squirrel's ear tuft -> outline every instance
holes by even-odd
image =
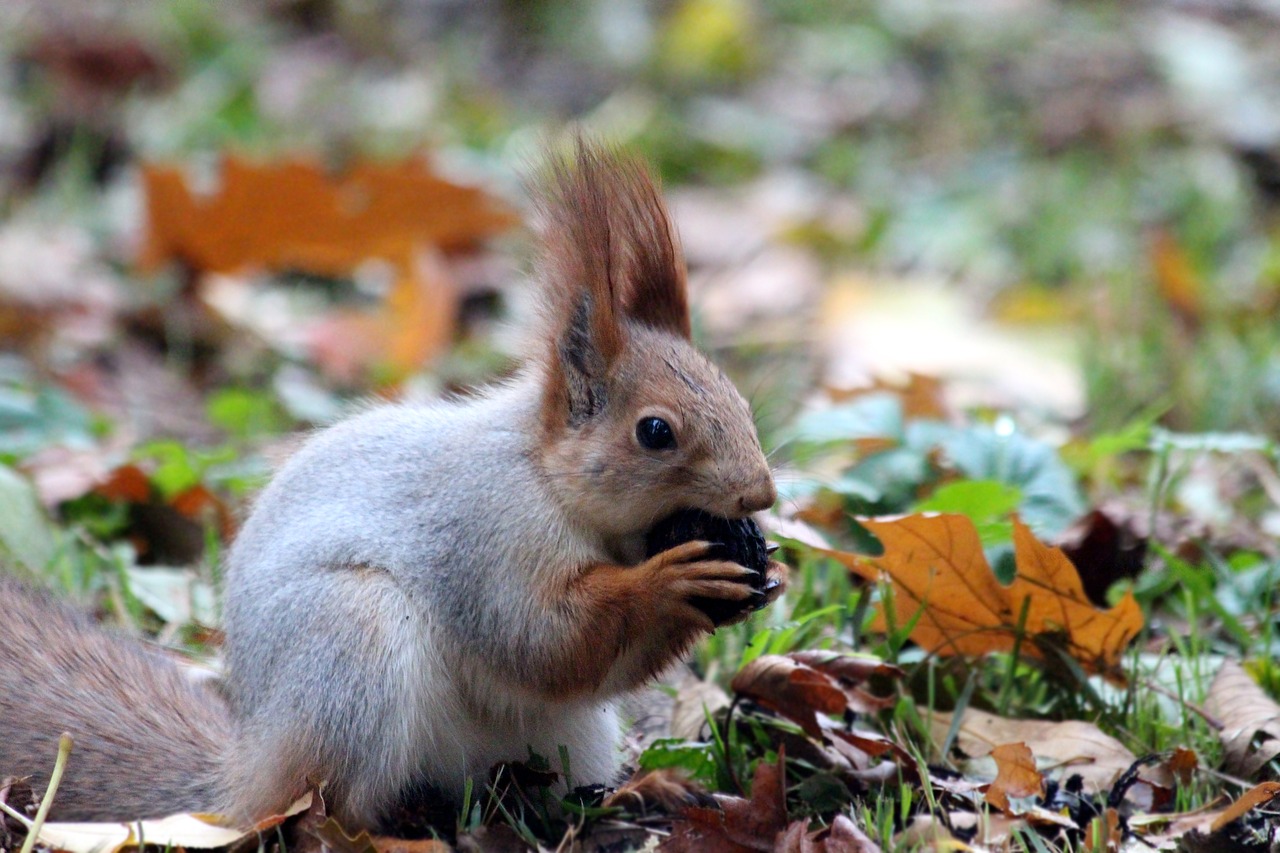
[[[591,292],[598,317],[597,333],[603,337],[609,325],[620,329],[625,319],[688,339],[691,335],[684,258],[658,187],[641,160],[608,149],[578,133],[567,151],[552,152],[533,187],[538,230],[542,240],[541,274],[545,300],[562,319],[583,292]],[[619,332],[616,343],[619,351],[624,334]]]
[[[568,402],[570,423],[581,422],[603,408],[607,373],[626,345],[628,322],[647,326],[687,339],[691,336],[683,258],[657,187],[640,161],[613,152],[577,134],[568,153],[552,153],[533,188],[537,228],[542,242],[538,271],[547,318],[547,337],[552,343],[550,356],[551,384],[548,417],[563,418],[562,403]]]
[[[603,178],[608,166],[602,154],[579,138],[573,156],[552,155],[533,189],[537,229],[542,243],[537,269],[546,321],[545,336],[550,346],[548,360],[550,384],[546,401],[548,423],[581,423],[604,408],[607,373],[625,347],[617,227],[610,214],[611,190]]]
[[[610,177],[613,194],[611,212],[622,235],[624,312],[631,320],[688,340],[691,336],[685,264],[679,243],[658,187],[642,163],[634,159],[617,159]]]

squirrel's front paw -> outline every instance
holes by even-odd
[[[719,547],[713,543],[695,541],[684,543],[655,555],[642,565],[642,570],[649,574],[650,589],[657,598],[661,608],[669,610],[673,620],[710,632],[716,627],[746,614],[763,593],[755,587],[759,572],[728,560],[705,559]]]

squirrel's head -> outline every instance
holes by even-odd
[[[543,370],[541,462],[554,488],[579,518],[604,535],[623,536],[640,533],[676,509],[695,508],[733,519],[768,508],[776,501],[776,489],[748,405],[728,378],[692,345],[683,257],[657,188],[639,162],[604,151],[579,139],[572,157],[553,160],[538,192],[542,253],[539,271],[543,295],[546,348],[536,360]]]

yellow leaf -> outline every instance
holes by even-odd
[[[880,540],[886,550],[881,557],[860,561],[848,554],[842,562],[865,577],[868,562],[891,582],[893,624],[903,626],[920,614],[910,636],[919,646],[937,654],[974,656],[1014,650],[1021,629],[1027,638],[1059,641],[1090,672],[1114,672],[1124,650],[1143,625],[1141,611],[1130,593],[1113,609],[1098,609],[1086,599],[1077,571],[1061,551],[1039,543],[1024,524],[1014,519],[1014,540],[1017,571],[1013,584],[1005,588],[995,577],[985,557],[975,526],[966,516],[947,514],[922,514],[885,519],[859,519]],[[1020,651],[1032,657],[1044,657],[1036,642],[1021,642]],[[888,630],[888,616],[882,608],[873,625],[873,630]],[[1025,607],[1025,623],[1018,625]]]

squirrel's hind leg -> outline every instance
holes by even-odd
[[[235,704],[241,713],[240,729],[230,766],[240,775],[232,781],[238,816],[252,820],[278,812],[313,785],[321,785],[329,812],[350,829],[376,827],[418,771],[434,730],[430,715],[436,700],[422,693],[437,679],[423,669],[431,664],[423,649],[429,632],[419,611],[413,607],[389,573],[372,567],[323,568],[324,578],[301,577],[278,586],[267,600],[250,603],[231,635],[259,660],[245,661],[232,652],[232,685]],[[238,680],[237,671],[253,675]]]

